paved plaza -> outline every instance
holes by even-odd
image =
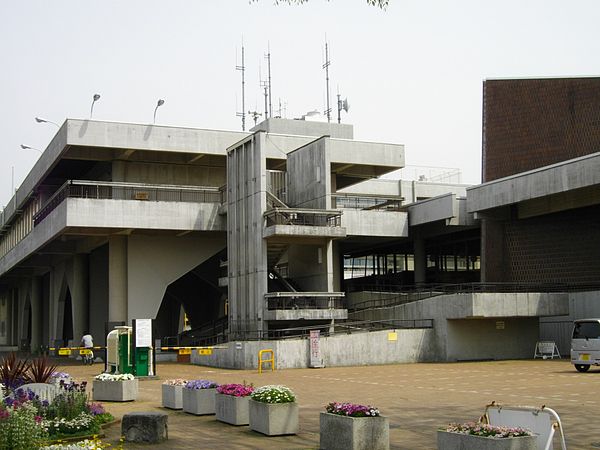
[[[449,422],[474,420],[483,413],[485,405],[495,400],[498,404],[513,405],[547,406],[556,410],[561,417],[569,449],[587,449],[600,448],[600,368],[584,374],[578,373],[567,360],[535,360],[531,361],[514,361],[412,364],[284,370],[260,374],[251,370],[226,370],[175,363],[160,363],[157,368],[159,379],[141,381],[138,401],[126,403],[105,403],[106,408],[118,418],[129,411],[165,411],[169,413],[169,440],[159,445],[124,444],[126,449],[317,449],[319,445],[319,413],[330,400],[375,405],[390,421],[390,449],[436,449],[436,429]],[[297,396],[300,409],[300,432],[295,436],[267,437],[252,431],[246,426],[236,427],[217,422],[213,416],[197,416],[161,408],[161,382],[169,378],[212,379],[220,383],[253,383],[255,387],[267,384],[283,384],[293,389]],[[102,370],[103,365],[85,366],[61,359],[62,367],[77,379],[92,381],[93,376]],[[105,440],[117,445],[120,435],[120,423],[107,427]]]

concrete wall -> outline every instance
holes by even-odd
[[[168,285],[227,246],[225,233],[217,234],[195,234],[190,234],[178,237],[168,237],[133,235],[128,237],[127,260],[127,299],[128,303],[127,314],[127,320],[146,318],[155,318]]]
[[[320,347],[324,365],[329,367],[338,366],[387,364],[431,361],[433,329],[416,329],[414,330],[389,330],[348,334],[337,334],[327,337],[320,337]],[[288,339],[276,341],[256,341],[230,342],[226,348],[212,350],[213,354],[209,356],[199,356],[195,351],[191,358],[191,363],[206,366],[240,369],[258,368],[257,358],[259,350],[268,349],[274,349],[277,369],[301,368],[309,367],[309,339]],[[388,340],[388,333],[392,331],[397,331],[397,341]]]
[[[289,277],[299,284],[303,291],[328,292],[327,275],[327,244],[324,243],[319,245],[290,245],[288,249],[288,269]]]
[[[120,176],[114,177],[112,181],[116,181],[136,183],[161,184],[196,186],[213,186],[218,187],[223,186],[226,182],[225,156],[223,159],[222,167],[196,165],[190,164],[168,164],[150,163],[119,161],[118,163],[123,165]]]
[[[270,133],[284,134],[306,136],[330,136],[334,138],[353,139],[353,125],[302,120],[296,120],[277,118],[270,118],[249,129],[253,132],[261,130]]]
[[[329,139],[323,138],[306,145],[288,154],[287,170],[288,178],[288,202],[290,207],[317,209],[330,209],[331,201],[329,195],[331,191],[331,183],[330,162],[327,150]]]
[[[533,356],[536,343],[539,339],[538,317],[523,318],[481,319],[456,319],[447,321],[447,361],[491,359],[495,360],[510,359],[527,359]]]
[[[344,209],[341,219],[342,227],[346,228],[346,234],[349,236],[376,236],[399,237],[408,237],[409,227],[408,220],[408,216],[407,212],[387,211],[363,210]]]
[[[108,320],[108,299],[109,295],[108,290],[109,278],[108,271],[109,267],[108,262],[108,245],[103,245],[90,253],[89,258],[89,285],[90,289],[89,296],[90,303],[89,303],[90,325],[90,332],[94,338],[94,342],[100,345],[105,345],[105,324]]]

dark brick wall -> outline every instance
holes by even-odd
[[[497,239],[487,240],[488,246],[494,243],[502,245],[502,251],[495,250],[488,261],[490,265],[485,272],[485,281],[490,282],[497,281],[547,283],[580,283],[600,281],[600,205],[577,209],[521,220],[493,221]],[[496,258],[500,254],[502,258]]]
[[[489,181],[580,156],[600,151],[600,78],[569,78],[558,79],[488,80],[484,82],[483,103],[483,157],[482,178],[484,182]]]

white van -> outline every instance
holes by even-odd
[[[571,343],[571,362],[579,372],[584,372],[588,371],[591,365],[600,365],[600,319],[583,319],[574,321],[574,325]]]

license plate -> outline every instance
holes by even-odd
[[[589,361],[590,357],[590,355],[588,354],[580,354],[580,359],[584,361]]]

